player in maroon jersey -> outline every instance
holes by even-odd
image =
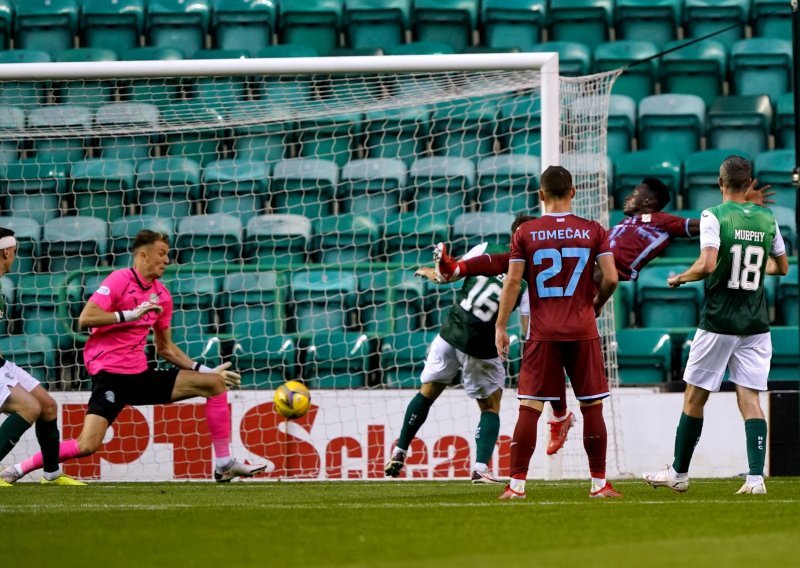
[[[527,222],[518,228],[513,237],[507,275],[504,283],[496,327],[496,344],[499,356],[504,357],[509,352],[508,320],[523,276],[528,284],[531,313],[531,329],[523,357],[518,393],[520,408],[511,446],[511,479],[500,499],[524,498],[527,473],[536,442],[536,426],[546,401],[559,400],[563,390],[565,369],[570,379],[584,419],[583,437],[591,476],[590,497],[622,497],[605,479],[607,432],[602,412],[602,399],[610,395],[597,326],[595,320],[617,286],[618,276],[605,230],[599,223],[571,214],[571,204],[576,192],[570,172],[560,166],[550,166],[542,175],[539,194],[547,213],[538,219]],[[595,284],[593,275],[595,264],[599,267],[600,281]]]

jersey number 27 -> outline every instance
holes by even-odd
[[[552,265],[539,273],[536,278],[537,293],[539,298],[564,297],[571,297],[574,293],[583,271],[587,265],[591,249],[580,247],[568,247],[559,250],[554,248],[542,249],[536,251],[533,256],[533,264],[539,266],[546,261],[551,261]],[[577,258],[577,263],[566,287],[558,286],[547,286],[546,282],[562,272],[563,265],[562,258]]]

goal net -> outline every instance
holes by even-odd
[[[432,342],[462,283],[441,286],[413,277],[417,266],[432,266],[432,244],[444,240],[458,256],[481,242],[507,248],[515,214],[539,214],[538,179],[545,166],[560,163],[572,172],[578,189],[574,212],[607,223],[606,117],[613,74],[559,79],[554,54],[497,55],[8,65],[0,66],[0,142],[1,226],[13,229],[19,242],[18,261],[1,283],[7,311],[0,350],[58,394],[63,438],[78,436],[90,385],[81,358],[86,337],[75,325],[82,306],[111,270],[131,266],[130,246],[138,230],[150,229],[170,236],[172,265],[163,279],[175,299],[172,338],[191,358],[212,366],[230,359],[243,376],[242,389],[230,393],[234,455],[244,461],[269,463],[267,478],[380,479]],[[118,480],[209,479],[212,453],[202,399],[171,406],[126,408],[98,454],[66,465],[66,472],[86,478]],[[457,385],[438,400],[409,452],[407,475],[412,478],[469,477],[479,410]],[[517,413],[514,389],[519,371],[521,329],[514,315],[512,354],[493,469],[507,476],[510,439]],[[588,468],[582,447],[580,413],[569,399],[579,422],[558,459],[548,458],[537,448],[532,476],[585,477]],[[312,392],[312,410],[301,419],[286,421],[273,410],[272,390],[287,379],[303,380]],[[606,408],[609,430],[609,476],[625,472],[621,433],[612,397]],[[612,384],[617,382],[611,305],[600,322]],[[7,462],[38,450],[35,438],[29,433]]]

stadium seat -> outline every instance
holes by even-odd
[[[14,335],[0,338],[0,352],[3,356],[28,372],[36,379],[44,385],[58,381],[58,366],[56,360],[57,351],[55,342],[49,337],[45,335]]]
[[[691,238],[678,238],[673,240],[664,251],[661,256],[668,258],[677,258],[684,259],[689,258],[693,259],[698,257],[700,250],[699,237]],[[688,219],[700,219],[703,210],[689,209],[684,208],[677,212],[679,216]]]
[[[42,162],[49,161],[55,163],[68,163],[80,160],[84,158],[87,142],[86,138],[74,135],[69,136],[70,131],[85,132],[90,129],[92,122],[92,112],[90,108],[84,106],[70,105],[49,105],[31,110],[28,119],[28,127],[34,131],[38,130],[47,132],[47,136],[42,138],[36,138],[31,142],[38,161]]]
[[[4,81],[0,86],[0,104],[18,107],[27,111],[44,103],[47,84],[38,82],[22,81]],[[38,50],[15,49],[13,50],[0,50],[0,64],[50,62],[51,58],[47,52]]]
[[[547,3],[543,0],[483,0],[481,21],[482,31],[482,41],[486,46],[494,48],[517,48],[524,51],[532,51],[533,47],[540,41],[546,22],[546,11]]]
[[[272,36],[276,29],[276,22],[279,2],[275,0],[216,0],[211,21],[211,33],[214,39],[214,43],[217,48],[227,50],[247,50],[249,56],[255,56],[258,50],[272,43]]]
[[[718,150],[709,150],[692,153],[684,159],[684,182],[683,186],[684,208],[689,208],[700,211],[711,206],[721,204],[721,198],[718,181],[720,166],[724,159],[738,151],[730,149],[722,149]]]
[[[418,216],[436,216],[449,222],[474,201],[476,185],[475,165],[471,160],[464,158],[446,157],[418,158],[409,169],[409,183],[410,197],[414,204],[414,210]]]
[[[621,40],[611,42],[601,43],[595,48],[594,57],[594,64],[595,72],[611,71],[657,54],[658,50],[654,44],[646,41]],[[658,67],[655,59],[647,62],[626,68],[622,75],[618,77],[612,89],[612,93],[630,96],[637,104],[644,98],[655,93],[655,86],[658,80]]]
[[[241,388],[246,389],[250,388],[264,390],[275,389],[284,382],[298,378],[297,351],[295,339],[287,336],[246,336],[240,338],[236,336],[235,350],[233,354],[234,367],[240,370],[242,375]]]
[[[332,330],[350,330],[356,322],[357,288],[357,279],[352,273],[330,270],[298,270],[291,275],[291,291],[297,332],[303,334],[325,332]]]
[[[195,101],[173,103],[162,108],[162,120],[167,126],[176,125],[186,126],[196,122],[205,126],[192,130],[184,129],[165,135],[167,147],[167,156],[179,158],[189,158],[195,160],[202,166],[218,159],[218,154],[224,153],[224,142],[226,135],[225,129],[221,127],[224,120],[218,111]],[[221,126],[208,128],[207,124],[217,124]]]
[[[658,150],[645,150],[621,155],[614,160],[614,186],[613,194],[615,207],[621,208],[625,197],[646,177],[653,177],[663,182],[670,190],[671,200],[665,209],[669,211],[677,208],[677,197],[681,179],[681,161],[678,156]]]
[[[171,245],[174,244],[174,224],[171,218],[162,218],[151,215],[129,215],[113,220],[109,226],[109,239],[110,251],[113,260],[112,264],[117,268],[132,266],[132,246],[138,232],[145,229],[166,235]]]
[[[193,360],[202,359],[206,344],[212,337],[216,336],[214,302],[219,295],[220,285],[219,279],[206,274],[197,274],[190,270],[175,272],[165,278],[165,283],[173,298],[174,310],[171,323],[172,337],[176,344]]]
[[[778,96],[791,91],[792,75],[792,41],[772,38],[752,38],[736,42],[731,49],[730,62],[733,92],[738,95],[768,95],[773,103],[777,102]]]
[[[0,186],[3,190],[5,206],[4,210],[11,212],[16,216],[31,218],[41,225],[58,215],[61,195],[66,188],[66,179],[67,169],[66,164],[58,164],[40,163],[31,159],[26,159],[18,162],[0,166]]]
[[[13,310],[15,306],[15,292],[14,281],[6,275],[0,278],[0,300],[2,303],[3,318],[0,322],[0,333],[4,336],[9,333],[9,320],[13,320]],[[0,222],[2,222],[3,218],[0,218]]]
[[[798,370],[798,365],[800,365],[800,356],[798,353],[798,344],[800,340],[798,336],[798,327],[794,326],[790,327],[781,327],[775,326],[770,329],[773,350],[770,365],[769,380],[788,380],[797,381],[799,377]]]
[[[135,170],[133,161],[99,158],[80,161],[72,164],[70,172],[71,188],[75,208],[81,213],[110,222],[124,215],[127,205],[131,204],[131,198],[135,183]]]
[[[239,259],[242,239],[242,224],[238,218],[224,214],[218,214],[199,215],[183,218],[178,221],[176,244],[178,261],[183,264],[192,263],[204,263],[235,262]]]
[[[247,78],[239,76],[230,76],[226,77],[202,77],[189,80],[184,83],[184,88],[187,97],[207,107],[222,112],[243,102],[247,95]],[[244,49],[231,50],[219,49],[202,49],[195,52],[191,59],[201,60],[224,59],[243,59],[247,57],[248,51]]]
[[[16,262],[13,268],[13,272],[19,274],[33,273],[38,257],[36,253],[41,236],[41,225],[36,221],[29,218],[18,216],[4,216],[0,218],[0,227],[6,228],[14,231],[17,244]],[[10,211],[7,213],[14,213]]]
[[[699,322],[700,309],[704,295],[703,282],[694,282],[685,284],[678,288],[670,288],[667,284],[667,278],[672,275],[680,273],[687,269],[689,265],[667,265],[649,266],[640,271],[637,283],[637,321],[643,327],[695,327]]]
[[[576,41],[548,41],[536,45],[530,50],[536,52],[557,52],[559,55],[559,75],[572,77],[577,76],[587,75],[591,72],[592,66],[592,52],[588,46]]]
[[[180,80],[176,78],[149,78],[145,79],[139,79],[120,81],[122,100],[165,106],[179,97]],[[120,55],[120,61],[161,61],[180,60],[184,58],[182,51],[176,48],[162,47],[139,47],[123,51]]]
[[[776,304],[776,319],[782,325],[793,326],[797,326],[800,321],[800,307],[798,293],[798,268],[796,264],[791,264],[787,274],[779,278],[778,289]]]
[[[299,148],[298,157],[303,158],[333,161],[338,166],[342,166],[355,156],[363,130],[363,115],[359,113],[351,113],[329,116],[324,115],[316,118],[301,121],[297,133]]]
[[[58,272],[67,272],[98,267],[105,258],[107,253],[108,225],[106,221],[94,217],[84,216],[68,216],[52,219],[44,223],[42,237],[40,244],[40,254],[47,259],[49,271],[53,273]]]
[[[641,149],[661,150],[678,155],[682,160],[687,155],[700,149],[700,143],[705,131],[705,104],[699,96],[684,94],[665,94],[646,97],[640,101],[638,111],[638,142]]]
[[[432,248],[436,243],[447,240],[449,232],[449,226],[444,216],[420,216],[415,213],[400,213],[395,217],[388,220],[384,230],[384,249],[388,262],[397,263],[409,268],[429,264],[432,260]]]
[[[359,321],[365,332],[382,334],[407,332],[421,329],[424,322],[424,283],[407,270],[383,270],[359,275]]]
[[[412,24],[415,41],[441,43],[450,45],[456,53],[473,44],[472,37],[478,25],[479,0],[414,0],[412,14]]]
[[[682,22],[683,0],[616,0],[615,15],[617,38],[621,39],[650,42],[656,45],[659,49],[677,37],[677,31]]]
[[[10,133],[24,131],[25,127],[25,111],[21,108],[13,106],[4,105],[0,105],[0,130],[3,134],[3,138],[0,142],[0,164],[4,164],[18,160],[20,156],[20,151],[18,143]]]
[[[741,153],[754,156],[769,148],[769,138],[772,122],[772,110],[769,97],[765,95],[735,96],[719,97],[708,110],[707,121],[707,148],[735,148]]]
[[[15,47],[23,49],[40,50],[46,52],[53,58],[57,57],[60,52],[73,47],[74,37],[77,34],[80,4],[77,0],[26,0],[22,2],[15,2]]]
[[[786,93],[778,98],[775,122],[775,133],[777,146],[781,148],[791,148],[795,147],[795,129],[793,93]]]
[[[196,206],[200,200],[200,168],[196,161],[182,158],[155,158],[141,161],[136,165],[136,175],[137,203],[141,208],[143,214],[166,218],[177,218],[186,217],[196,212]]]
[[[13,23],[14,6],[12,0],[0,0],[0,50],[4,50],[7,49],[14,30]]]
[[[600,177],[604,172],[605,176],[606,187],[609,191],[615,187],[614,183],[614,165],[609,157],[595,152],[563,152],[561,155],[561,165],[565,167],[572,175],[574,185],[577,187],[597,186]],[[672,175],[662,170],[659,174],[668,175]],[[600,165],[602,171],[598,172],[598,164]],[[626,180],[632,183],[633,179]],[[632,185],[638,185],[638,182]]]
[[[327,55],[332,48],[339,45],[339,37],[342,21],[342,0],[281,0],[280,5],[279,23],[280,43],[294,43],[313,47],[322,56]]]
[[[515,218],[512,213],[472,212],[462,214],[455,218],[452,229],[451,250],[455,253],[461,251],[465,252],[477,245],[484,242],[501,247],[509,248],[511,239],[511,226]]]
[[[768,37],[780,39],[790,40],[792,36],[791,21],[791,4],[781,0],[753,0],[752,6],[753,26],[753,35],[759,37]]]
[[[631,151],[632,143],[636,133],[636,102],[631,98],[625,95],[610,95],[607,137],[608,155],[613,158]]]
[[[635,295],[635,282],[620,280],[613,296],[614,304],[615,326],[618,331],[631,327],[634,321]],[[612,221],[608,224],[613,227],[615,223]]]
[[[723,93],[723,85],[727,76],[728,60],[725,44],[711,40],[706,40],[699,43],[687,45],[664,55],[661,64],[661,80],[662,92],[691,94],[701,97],[707,106],[712,105],[716,98]],[[671,42],[665,46],[666,50],[676,48],[687,41],[682,40]]]
[[[757,155],[754,161],[754,176],[758,181],[760,186],[767,184],[772,185],[772,190],[777,194],[772,198],[776,205],[783,206],[795,210],[797,189],[792,185],[792,172],[796,166],[795,159],[795,151],[792,149],[763,152]]]
[[[337,215],[323,217],[315,221],[315,244],[313,249],[319,263],[330,265],[337,265],[348,263],[368,262],[377,256],[379,249],[380,234],[379,227],[373,219],[367,216],[344,213]]]
[[[539,157],[528,155],[502,154],[480,160],[477,165],[477,175],[478,201],[482,212],[512,213],[516,214],[535,211],[538,206],[538,182],[541,165]]]
[[[188,2],[181,0],[148,0],[145,29],[148,39],[147,44],[156,47],[173,47],[181,50],[186,58],[194,57],[195,52],[205,47],[210,25],[210,6],[208,0],[195,0]]]
[[[101,47],[112,50],[119,54],[128,49],[139,47],[139,41],[144,29],[145,0],[115,0],[111,3],[107,0],[83,0],[80,22],[82,45],[90,47]]]
[[[601,43],[609,40],[609,31],[613,26],[613,2],[609,0],[551,0],[549,7],[548,14],[550,25],[550,39],[557,41],[565,41],[582,43],[593,50]]]
[[[295,104],[304,105],[313,97],[313,82],[309,80],[299,80],[295,74],[275,77],[265,77],[254,84],[253,88],[261,100],[267,101],[267,105],[290,105]],[[257,58],[263,58],[316,57],[320,55],[314,47],[310,45],[283,44],[267,46],[258,51]]]
[[[232,147],[236,161],[244,161],[273,163],[285,158],[292,141],[292,134],[297,128],[295,123],[289,122],[272,122],[253,124],[240,124],[251,120],[255,116],[262,116],[275,108],[269,101],[242,101],[233,108],[228,114],[228,118],[237,125],[233,127]]]
[[[684,32],[686,38],[698,38],[717,31],[726,30],[714,36],[714,40],[722,42],[729,48],[735,42],[742,38],[744,34],[744,28],[750,17],[750,8],[751,0],[685,0],[684,15]]]
[[[246,227],[245,250],[245,260],[251,263],[271,267],[282,265],[292,265],[299,266],[305,263],[311,236],[311,222],[308,218],[298,215],[276,215],[261,215],[250,219]]]
[[[266,163],[229,160],[222,160],[210,163],[204,168],[202,178],[204,195],[207,205],[207,213],[225,213],[237,216],[244,225],[252,218],[263,211],[267,196],[268,172],[268,167]]]
[[[794,255],[798,245],[797,223],[796,222],[794,209],[777,205],[771,205],[769,206],[775,217],[778,223],[779,229],[785,243],[788,256]]]
[[[500,141],[500,145],[504,152],[515,154],[528,154],[534,156],[541,156],[541,99],[528,94],[521,94],[505,100],[500,104],[500,119],[496,127]]]
[[[48,273],[44,274],[24,274],[19,277],[16,292],[19,309],[14,308],[21,324],[21,333],[25,336],[43,335],[48,336],[58,347],[63,346],[68,342],[65,336],[66,330],[62,319],[58,314],[63,305],[63,299],[60,299],[66,274],[62,273]]]
[[[429,41],[416,41],[405,44],[402,44],[388,50],[387,55],[446,55],[455,53],[453,47],[445,43]]]
[[[426,282],[425,299],[425,312],[426,316],[425,329],[432,330],[438,330],[443,323],[448,313],[454,307],[457,292],[463,285],[463,281],[458,281],[453,283],[442,285]],[[430,255],[424,264],[430,264]]]
[[[311,389],[355,389],[367,386],[367,374],[369,370],[369,360],[372,353],[372,344],[365,335],[355,332],[343,332],[337,331],[321,331],[309,337],[301,338],[299,348],[304,355],[303,360],[302,375]]]
[[[498,112],[497,99],[481,97],[438,104],[432,114],[432,150],[437,155],[443,156],[464,157],[474,159],[491,156],[494,150],[494,133],[497,126],[497,116]]]
[[[407,173],[405,164],[400,159],[384,158],[367,158],[348,162],[342,169],[340,184],[337,191],[337,198],[344,209],[350,213],[370,216],[380,224],[384,224],[388,216],[400,212],[400,202],[406,190]]]
[[[385,54],[383,49],[379,48],[366,48],[344,47],[335,47],[329,52],[328,56],[333,57],[365,57],[380,56]]]
[[[380,351],[380,368],[382,372],[382,385],[389,388],[396,388],[411,389],[420,387],[420,376],[426,360],[429,347],[436,336],[437,331],[414,331],[410,332],[402,332],[382,337]]]
[[[271,208],[276,212],[303,215],[313,220],[333,213],[333,202],[339,179],[339,170],[335,162],[304,157],[279,161],[273,170],[270,191]]]
[[[354,48],[379,49],[390,49],[405,42],[406,32],[410,26],[411,0],[347,0],[344,15],[344,25],[346,44]]]
[[[617,358],[619,369],[620,383],[625,385],[640,384],[654,384],[666,382],[670,379],[671,369],[672,343],[668,329],[623,329],[616,331],[617,349]]]
[[[100,153],[103,158],[133,160],[149,158],[151,150],[151,136],[145,133],[129,135],[121,134],[130,129],[157,132],[159,121],[159,110],[157,106],[145,103],[127,102],[129,103],[113,103],[101,106],[95,114],[95,123],[99,128],[113,132],[113,135],[100,136],[98,142]]]
[[[93,108],[111,101],[115,92],[115,82],[107,80],[83,80],[79,81],[68,81],[55,83],[54,88],[57,94],[57,101],[61,104],[81,105],[87,107]],[[117,60],[117,55],[113,50],[97,47],[84,47],[82,48],[68,49],[61,52],[56,58],[56,62],[72,62],[76,63],[91,62],[108,62]]]
[[[430,112],[427,106],[412,106],[371,111],[366,113],[364,124],[366,155],[370,158],[397,158],[403,160],[408,167],[417,156],[427,151],[427,138],[430,131]]]

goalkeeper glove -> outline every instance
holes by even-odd
[[[225,381],[228,390],[240,386],[241,380],[241,376],[237,373],[228,369],[232,365],[231,361],[220,365],[214,368],[213,369],[204,365],[198,364],[195,365],[195,370],[204,373],[210,373],[222,375]]]
[[[160,313],[163,310],[161,305],[148,301],[142,303],[135,308],[130,310],[117,311],[115,314],[119,323],[137,321],[147,313],[153,311]]]

